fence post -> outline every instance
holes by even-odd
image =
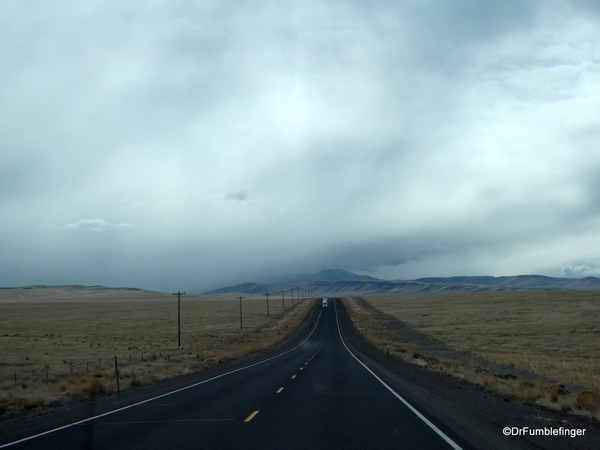
[[[120,398],[120,393],[119,376],[118,371],[117,356],[114,357],[115,369],[115,374],[117,385],[118,398],[119,396]]]

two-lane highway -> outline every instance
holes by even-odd
[[[217,449],[459,449],[452,439],[406,406],[403,401],[352,355],[343,341],[337,318],[338,299],[321,311],[316,326],[305,341],[293,349],[268,359],[158,397],[20,441],[2,446],[17,449]]]

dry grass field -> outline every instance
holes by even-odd
[[[600,418],[600,397],[597,392],[600,385],[600,291],[520,291],[516,292],[467,293],[405,296],[373,296],[364,298],[370,305],[404,323],[410,328],[441,342],[455,352],[429,352],[436,345],[426,345],[389,325],[383,326],[380,318],[358,298],[346,298],[345,302],[359,330],[372,343],[385,351],[389,348],[392,357],[402,358],[429,368],[473,381],[503,394],[549,406]]]
[[[154,381],[200,370],[271,347],[284,339],[296,330],[308,312],[312,301],[296,302],[293,308],[287,298],[284,309],[280,298],[270,298],[270,316],[267,317],[266,297],[262,295],[243,295],[241,331],[239,303],[235,295],[199,296],[181,295],[181,348],[178,347],[177,296],[167,293],[129,289],[111,289],[99,287],[62,287],[0,289],[0,415],[14,413],[33,408],[41,413],[55,402],[115,391],[114,356],[118,359],[121,388],[150,384]]]

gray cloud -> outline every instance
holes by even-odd
[[[127,223],[112,224],[108,222],[103,219],[83,219],[73,222],[69,223],[60,228],[70,230],[87,230],[95,232],[103,232],[111,228],[126,228],[133,227],[133,224]]]
[[[445,275],[540,273],[558,275],[575,261],[595,261],[600,242],[596,235],[598,219],[597,87],[600,83],[598,16],[591,1],[493,2],[471,1],[284,3],[265,0],[250,7],[234,2],[172,2],[150,5],[115,0],[91,6],[71,1],[54,8],[41,1],[0,5],[0,52],[4,61],[0,79],[0,231],[5,238],[0,245],[1,285],[28,283],[20,274],[68,283],[126,285],[165,290],[210,287],[252,279],[268,279],[283,273],[339,267],[392,278]]]
[[[568,3],[573,7],[585,13],[591,13],[600,14],[600,5],[596,2],[592,0],[572,0]]]
[[[229,201],[244,201],[248,200],[248,195],[246,191],[238,191],[240,192],[236,192],[228,194],[224,197],[224,200]]]
[[[575,277],[577,278],[593,276],[594,277],[600,277],[600,261],[582,261],[577,263],[570,263],[566,266],[562,268],[561,275],[565,277]]]

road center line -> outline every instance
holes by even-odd
[[[280,393],[285,389],[282,387],[280,388],[276,391],[276,393]]]
[[[244,420],[244,422],[248,422],[252,420],[259,412],[260,411],[254,411],[253,413]]]

